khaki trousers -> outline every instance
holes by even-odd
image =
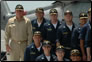
[[[11,49],[10,53],[10,57],[9,61],[24,61],[24,52],[27,46],[27,41],[19,43],[17,42],[11,41],[10,45]]]

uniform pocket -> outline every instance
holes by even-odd
[[[16,27],[14,23],[12,26],[11,24],[11,31],[15,31],[15,27]]]

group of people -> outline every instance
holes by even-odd
[[[79,20],[80,24],[77,26],[73,21],[73,15],[72,11],[68,10],[67,9],[64,13],[64,22],[59,20],[58,19],[58,11],[55,9],[51,9],[49,12],[50,20],[46,19],[44,16],[44,9],[42,8],[38,8],[35,10],[35,14],[37,18],[31,21],[26,17],[24,15],[24,9],[22,5],[18,4],[15,9],[16,16],[13,17],[9,19],[5,29],[5,35],[6,47],[6,51],[10,53],[10,61],[91,61],[91,7],[88,11],[88,14],[85,12],[80,13],[79,16]],[[12,39],[11,40],[11,41],[8,40]]]

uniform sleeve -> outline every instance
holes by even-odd
[[[29,48],[26,48],[24,55],[24,61],[30,61],[30,53]]]
[[[32,25],[30,21],[28,21],[28,31],[27,29],[28,33],[28,44],[29,46],[32,42],[33,31],[32,30]]]
[[[79,39],[84,40],[85,40],[86,33],[87,29],[86,27],[83,27],[81,30],[79,37]]]
[[[73,48],[77,48],[78,38],[78,33],[76,29],[74,29],[72,34],[71,43],[71,47]]]
[[[10,30],[11,32],[9,25],[9,20],[7,24],[6,23],[5,32],[5,44],[8,45],[9,45],[9,40],[11,36],[10,32],[11,34]]]
[[[88,28],[85,40],[85,47],[91,47],[91,30],[89,29]]]

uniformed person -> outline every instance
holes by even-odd
[[[41,40],[42,40],[41,33],[40,31],[35,31],[33,37],[34,42],[26,48],[24,56],[24,61],[35,61],[35,60],[37,57],[38,56],[42,54],[43,53]]]
[[[85,41],[86,43],[85,42],[86,46],[85,44],[87,55],[87,61],[91,61],[91,49],[92,51],[91,46],[91,29],[89,29],[88,28],[87,33]]]
[[[55,9],[51,9],[49,13],[50,15],[50,22],[45,23],[44,26],[43,33],[45,34],[43,36],[44,40],[48,40],[51,41],[53,49],[52,47],[52,49],[55,53],[56,45],[56,41],[55,43],[56,39],[56,35],[58,27],[61,25],[60,21],[58,19],[58,11]]]
[[[80,33],[81,30],[84,25],[85,24],[86,24],[88,18],[87,13],[82,12],[82,14],[81,12],[79,16],[80,22],[79,26],[74,29],[72,36],[71,45],[73,49],[78,49],[81,53],[80,45],[80,41],[79,37]]]
[[[61,25],[58,29],[57,34],[57,41],[56,39],[57,45],[61,45],[60,44],[67,48],[67,50],[65,50],[65,54],[66,52],[65,57],[69,59],[70,54],[69,56],[69,54],[71,49],[71,39],[72,33],[74,29],[76,26],[73,22],[72,20],[73,16],[72,12],[70,10],[66,10],[68,11],[65,11],[64,15],[65,23]]]
[[[44,53],[37,57],[36,60],[37,61],[55,61],[56,57],[56,56],[51,53],[51,42],[47,40],[45,40],[42,45],[42,46]]]
[[[44,17],[44,9],[42,8],[37,8],[35,11],[36,14],[35,14],[37,18],[32,20],[31,23],[32,21],[33,32],[37,31],[41,31],[39,32],[44,33],[42,32],[43,28],[43,25],[47,22],[49,21],[45,18]],[[43,36],[42,35],[42,37],[43,37]]]
[[[82,54],[82,57],[83,61],[86,61],[87,59],[86,53],[85,48],[86,50],[85,45],[86,45],[85,38],[87,34],[87,30],[91,27],[91,7],[88,11],[88,17],[89,21],[85,24],[81,30],[79,38],[80,40],[80,46]]]
[[[61,45],[56,48],[56,53],[57,57],[55,61],[71,61],[68,59],[64,58],[65,52],[65,47]]]
[[[87,55],[87,61],[91,61],[91,24],[89,24],[89,28],[88,28],[85,40],[85,44]],[[90,20],[91,20],[91,7],[88,11],[88,15]]]
[[[71,60],[74,61],[81,61],[81,58],[80,53],[78,49],[73,49],[72,51],[71,49],[70,56]]]
[[[16,16],[13,17],[9,19],[5,29],[5,40],[6,44],[5,42],[6,47],[6,51],[10,53],[10,61],[21,61],[19,60],[23,61],[24,59],[24,51],[27,46],[31,43],[32,39],[32,26],[29,19],[25,17],[24,16],[24,9],[22,5],[18,4],[15,9]],[[11,42],[8,41],[11,40]]]

